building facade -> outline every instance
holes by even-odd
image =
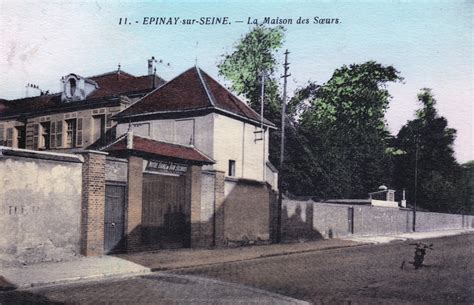
[[[274,235],[275,195],[277,171],[268,161],[269,131],[275,127],[198,67],[192,67],[167,83],[150,71],[149,75],[136,77],[120,70],[86,78],[71,73],[61,79],[62,91],[54,94],[46,94],[12,101],[0,100],[0,143],[13,148],[0,147],[0,169],[5,172],[3,184],[9,186],[8,194],[14,194],[15,207],[10,200],[0,200],[0,208],[10,212],[4,224],[18,223],[18,230],[9,233],[8,243],[0,243],[0,252],[10,251],[9,259],[30,256],[42,261],[43,257],[54,259],[56,251],[66,254],[98,255],[117,252],[183,247],[202,247],[223,246],[235,243],[269,243]],[[70,166],[82,179],[76,188],[82,193],[67,197],[69,208],[61,211],[71,219],[71,228],[63,228],[65,232],[74,232],[72,239],[63,240],[61,235],[53,238],[61,243],[47,246],[50,228],[61,225],[47,214],[51,204],[63,206],[61,202],[45,195],[41,202],[35,205],[34,201],[23,199],[36,186],[13,175],[19,168],[56,167],[58,162],[66,163],[59,169],[67,171]],[[58,169],[41,173],[54,181]],[[34,217],[43,221],[33,221],[29,231],[21,227]],[[64,184],[49,183],[47,187],[53,188]],[[37,233],[26,236],[22,231]],[[22,211],[35,211],[34,215]]]
[[[273,175],[275,171],[268,165],[269,129],[275,129],[274,124],[263,118],[237,97],[199,68],[194,67],[187,70],[161,87],[152,92],[127,109],[114,116],[114,119],[118,121],[117,134],[124,134],[131,128],[134,134],[161,141],[183,145],[191,145],[215,160],[215,164],[205,166],[203,170],[216,170],[225,172],[227,177],[264,181],[273,179],[267,179],[267,171]]]
[[[111,118],[149,92],[162,85],[164,81],[149,70],[149,75],[136,77],[119,69],[115,71],[90,77],[84,77],[71,73],[61,78],[61,92],[50,94],[37,91],[40,95],[13,100],[0,100],[0,145],[16,148],[24,148],[36,150],[72,151],[102,146],[115,139],[115,128],[116,124]]]

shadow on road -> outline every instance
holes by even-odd
[[[53,301],[44,296],[40,294],[30,292],[21,290],[16,290],[17,287],[2,276],[0,276],[0,304],[4,305],[5,304],[63,304],[65,303]]]

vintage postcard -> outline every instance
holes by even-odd
[[[159,1],[52,0],[30,1],[0,0],[0,304],[449,304],[474,304],[472,251],[474,242],[474,117],[474,1],[291,1],[287,0]]]

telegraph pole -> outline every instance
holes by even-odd
[[[265,91],[265,76],[266,72],[264,69],[262,72],[261,78],[262,76],[261,83],[262,81],[261,88],[261,110],[260,108],[261,114],[261,127],[260,125],[261,131],[260,129],[263,142],[263,159],[262,157],[263,163],[263,175],[262,180],[266,182],[266,151],[265,134],[263,121],[264,115],[264,111]]]
[[[414,233],[416,230],[416,221],[417,203],[417,188],[418,180],[417,182],[418,176],[418,162],[419,146],[419,142],[417,137],[416,142],[415,161],[414,183],[414,201],[413,210],[412,229]]]
[[[279,194],[277,212],[277,243],[281,242],[282,216],[283,187],[283,176],[284,156],[285,134],[286,107],[287,91],[287,78],[292,74],[288,74],[289,65],[288,60],[289,51],[287,49],[284,54],[285,54],[284,71],[284,75],[281,77],[284,79],[283,94],[282,106],[281,113],[281,136],[280,159],[280,168],[278,180],[278,184]]]

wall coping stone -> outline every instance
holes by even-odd
[[[76,152],[79,154],[88,154],[86,153],[93,154],[106,155],[106,156],[110,154],[108,153],[103,151],[93,150],[84,150]]]
[[[211,175],[215,175],[217,173],[225,173],[224,171],[214,170],[202,170],[203,175],[204,174]]]
[[[123,158],[114,157],[110,156],[107,156],[106,159],[108,161],[113,161],[117,162],[128,163],[128,160]]]
[[[378,206],[366,205],[358,205],[342,204],[323,202],[318,202],[311,200],[306,201],[289,199],[284,198],[282,203],[299,204],[309,204],[325,206],[330,207],[354,207],[352,208],[358,207],[370,209],[377,209],[382,210],[393,211],[397,209],[401,211],[410,212],[414,211],[410,208],[405,208],[401,207],[395,208]],[[423,211],[417,210],[417,214],[435,214],[440,215],[463,216],[470,216],[474,217],[474,215],[467,214],[463,214],[445,213],[437,212]]]
[[[228,182],[243,183],[251,185],[265,185],[268,183],[265,181],[255,180],[251,179],[234,177],[225,177],[225,181]]]
[[[48,160],[77,163],[83,163],[84,161],[83,157],[74,154],[58,153],[54,152],[38,151],[25,149],[13,148],[4,146],[0,146],[0,158],[3,156],[11,156],[28,158]]]

